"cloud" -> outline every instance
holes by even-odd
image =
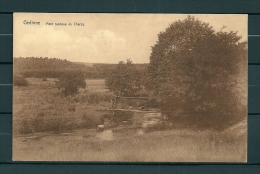
[[[119,36],[112,31],[108,30],[96,30],[91,36],[88,32],[88,35],[82,36],[69,35],[65,30],[57,30],[53,27],[47,27],[49,26],[37,29],[30,33],[20,36],[16,40],[14,56],[19,57],[19,56],[26,57],[32,56],[37,57],[56,57],[66,59],[73,61],[96,62],[106,62],[113,61],[113,57],[117,56],[118,52],[123,52],[126,42],[124,38]]]
[[[125,44],[125,39],[121,37],[118,37],[114,32],[107,30],[98,30],[93,36],[93,44],[98,48],[96,49],[104,50],[104,49],[108,51],[114,51],[114,49],[119,47]]]

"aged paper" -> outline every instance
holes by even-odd
[[[247,22],[247,15],[207,14],[92,14],[14,13],[13,40],[14,69],[13,76],[13,161],[77,161],[160,162],[247,162]]]

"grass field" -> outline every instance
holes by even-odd
[[[57,134],[41,133],[36,133],[29,135],[16,137],[14,140],[14,145],[13,152],[15,160],[38,161],[110,161],[155,162],[157,161],[166,162],[237,162],[246,160],[246,146],[244,143],[246,139],[245,134],[241,135],[232,135],[223,133],[219,133],[207,131],[198,132],[190,131],[176,130],[148,133],[150,134],[140,135],[134,134],[126,136],[122,134],[115,134],[115,139],[110,141],[97,138],[94,130],[91,129],[87,130],[81,130],[70,132],[65,132]]]
[[[13,100],[14,106],[13,110],[14,116],[13,127],[14,125],[14,133],[17,134],[50,131],[56,131],[71,130],[91,127],[97,124],[102,113],[95,110],[99,109],[108,109],[110,106],[110,100],[114,96],[104,88],[104,80],[91,80],[87,81],[87,89],[81,89],[78,95],[71,97],[62,97],[55,85],[55,79],[49,79],[46,81],[42,81],[42,79],[32,78],[27,79],[30,85],[25,87],[20,87],[14,86],[14,95]],[[89,123],[94,122],[94,125]]]
[[[240,162],[246,160],[246,151],[247,147],[246,143],[247,135],[246,129],[247,125],[246,121],[237,124],[221,132],[206,130],[202,131],[189,129],[177,129],[162,131],[156,131],[146,134],[140,135],[132,131],[114,133],[110,133],[111,139],[102,139],[99,132],[98,134],[95,129],[103,112],[97,111],[99,109],[106,109],[110,107],[109,102],[113,95],[104,88],[104,80],[87,80],[87,89],[80,90],[79,94],[73,97],[63,97],[58,94],[58,90],[55,86],[55,79],[47,79],[47,81],[42,81],[42,79],[28,78],[29,86],[25,87],[18,87],[14,86],[13,131],[13,160],[30,161],[134,161],[153,162],[157,161],[166,162]]]

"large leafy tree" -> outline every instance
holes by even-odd
[[[201,21],[192,16],[188,16],[185,20],[180,20],[173,23],[163,32],[159,33],[157,42],[152,48],[152,52],[150,58],[150,64],[148,68],[149,78],[149,83],[148,87],[153,90],[158,100],[161,104],[162,110],[171,117],[178,116],[186,116],[197,117],[200,122],[204,122],[209,126],[212,124],[218,127],[225,125],[224,122],[228,123],[234,122],[242,118],[242,115],[236,113],[237,109],[241,107],[245,107],[245,105],[241,105],[241,93],[246,93],[246,83],[240,83],[239,77],[245,79],[247,56],[246,43],[239,42],[241,38],[235,31],[226,32],[222,29],[217,32],[207,23]],[[183,113],[178,115],[177,113]]]
[[[137,70],[136,69],[134,65],[130,59],[127,59],[127,60],[126,64],[124,61],[120,61],[117,65],[107,77],[105,83],[107,88],[115,94],[121,96],[134,96],[140,89],[141,91],[141,80],[139,71]]]

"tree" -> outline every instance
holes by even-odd
[[[140,74],[136,69],[131,60],[129,59],[128,58],[126,63],[125,63],[122,61],[120,61],[117,65],[107,77],[105,83],[106,81],[106,87],[111,91],[117,95],[124,96],[132,96],[136,94],[140,89],[141,91],[141,82],[139,74]]]
[[[85,79],[83,73],[76,71],[72,71],[70,72],[64,72],[62,76],[60,77],[56,83],[57,86],[62,92],[65,96],[73,95],[78,93],[78,89],[81,88],[85,89],[86,85]]]
[[[172,118],[176,116],[176,111],[181,111],[183,115],[197,117],[197,121],[204,122],[209,126],[213,126],[222,127],[224,122],[229,123],[241,119],[241,114],[234,114],[239,107],[246,107],[241,105],[241,99],[239,100],[240,94],[235,92],[237,88],[235,85],[240,85],[242,92],[246,93],[246,82],[242,85],[237,83],[237,78],[241,72],[246,72],[247,44],[238,41],[242,38],[235,32],[225,32],[221,30],[217,32],[207,23],[201,21],[192,16],[188,16],[184,21],[179,20],[173,23],[163,32],[159,33],[157,42],[152,48],[152,52],[150,56],[150,63],[148,69],[149,79],[149,83],[148,87],[153,91],[161,105],[162,111]],[[240,76],[245,78],[247,76]]]

